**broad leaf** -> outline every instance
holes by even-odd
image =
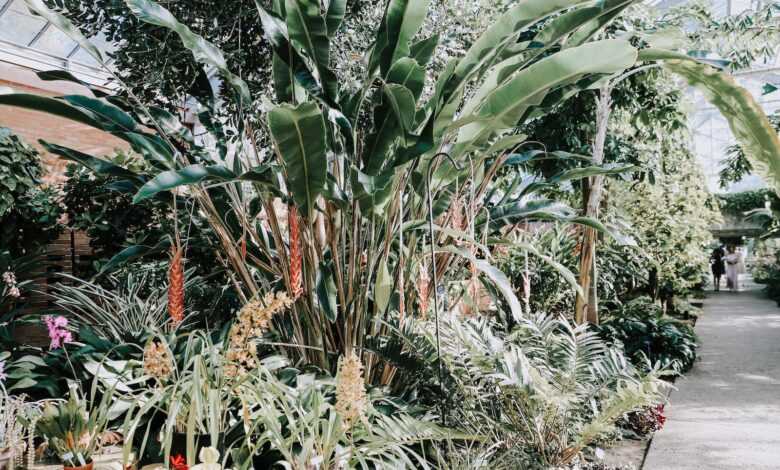
[[[332,270],[332,260],[327,260],[320,263],[316,284],[317,298],[320,308],[324,311],[326,316],[331,322],[335,322],[337,318],[337,291]],[[330,257],[328,252],[326,258]]]
[[[40,144],[49,152],[80,164],[98,174],[113,176],[133,180],[140,184],[144,181],[140,176],[133,172],[108,161],[97,158],[81,152],[77,150],[50,143],[43,140],[39,140]]]
[[[638,51],[627,41],[619,40],[604,40],[565,50],[553,54],[514,74],[510,79],[487,95],[476,111],[479,116],[490,118],[489,122],[480,121],[469,125],[460,130],[458,140],[461,150],[475,143],[479,144],[497,131],[512,128],[531,106],[539,104],[549,90],[589,74],[611,74],[625,70],[635,63]]]
[[[306,52],[313,62],[318,74],[325,93],[335,102],[338,97],[338,85],[336,76],[329,67],[330,59],[330,45],[326,20],[320,11],[320,2],[316,0],[286,0],[285,4],[287,25],[289,38],[298,49]]]
[[[245,173],[238,175],[226,167],[218,164],[210,165],[193,164],[179,170],[173,170],[162,172],[142,186],[134,196],[134,204],[150,198],[161,192],[170,190],[180,186],[197,184],[207,181],[237,181],[242,180],[268,184],[273,184],[273,180],[269,173],[271,173],[271,167],[266,165],[255,168]]]
[[[382,216],[392,193],[394,177],[394,172],[392,170],[374,176],[366,174],[353,167],[351,170],[351,184],[355,199],[359,204],[362,214],[367,215],[371,215]]]
[[[600,166],[590,166],[571,169],[559,173],[549,178],[549,182],[554,183],[559,183],[572,180],[578,180],[595,176],[620,175],[639,169],[635,165],[625,164],[608,164]]]
[[[564,9],[573,7],[580,4],[589,3],[585,0],[525,0],[519,2],[499,18],[478,38],[459,62],[451,78],[449,78],[443,94],[447,102],[451,102],[454,97],[470,78],[479,72],[494,59],[495,55],[515,39],[525,29],[546,17]]]
[[[100,98],[108,96],[108,94],[102,90],[91,85],[79,79],[69,72],[64,70],[50,70],[38,72],[36,74],[41,80],[48,81],[67,81],[78,84],[90,90],[96,97]]]
[[[379,266],[376,277],[374,289],[374,299],[378,313],[383,313],[386,311],[391,299],[393,287],[393,279],[388,267],[388,260],[383,258]]]
[[[369,71],[373,73],[378,67],[382,76],[386,75],[393,63],[402,58],[410,56],[410,43],[421,27],[427,13],[430,0],[389,0],[386,10],[378,31],[376,41],[369,60]]]
[[[5,105],[19,107],[47,113],[75,121],[99,129],[103,129],[103,125],[99,122],[91,112],[85,111],[60,100],[43,96],[21,93],[15,93],[9,89],[0,89],[0,105]],[[6,90],[10,90],[10,92],[3,92]]]
[[[374,109],[374,133],[367,135],[364,152],[364,156],[366,163],[366,173],[376,175],[384,168],[390,159],[389,154],[396,140],[410,132],[414,124],[415,112],[415,101],[412,92],[402,85],[392,84],[383,87],[382,102]]]
[[[665,68],[685,79],[688,84],[698,89],[710,103],[718,109],[727,121],[733,134],[758,173],[772,182],[776,190],[780,190],[780,138],[761,107],[747,90],[742,87],[730,76],[693,58],[675,52],[656,49],[646,49],[640,54],[639,59],[648,61],[655,60],[663,60]]]
[[[523,317],[523,310],[519,300],[517,299],[510,281],[502,271],[491,265],[487,260],[478,259],[471,253],[467,250],[458,248],[452,246],[442,248],[436,251],[453,253],[470,260],[478,270],[487,276],[501,293],[509,306],[511,314],[515,321],[520,321]]]
[[[282,105],[275,108],[268,114],[268,124],[276,147],[285,164],[289,185],[288,189],[292,192],[293,198],[305,215],[310,215],[315,207],[317,197],[325,191],[327,181],[326,128],[322,114],[318,106],[312,102],[306,102],[298,106]]]
[[[135,119],[127,113],[115,106],[99,99],[89,97],[82,95],[67,95],[60,98],[74,106],[87,110],[102,120],[104,130],[111,132],[135,131],[137,127]]]
[[[171,240],[167,237],[159,241],[155,246],[137,245],[130,246],[124,249],[114,256],[103,266],[98,274],[99,275],[109,272],[121,265],[130,261],[149,255],[163,252],[169,249],[171,245]]]
[[[137,203],[152,197],[160,192],[169,190],[180,186],[196,184],[201,182],[209,178],[215,178],[227,180],[237,177],[232,171],[222,165],[204,165],[197,164],[190,165],[180,170],[174,170],[162,172],[149,181],[140,188],[134,197],[133,202]]]
[[[436,34],[425,39],[423,39],[411,45],[409,55],[413,59],[420,65],[423,66],[427,65],[435,51],[440,39],[439,34]]]
[[[326,16],[326,20],[328,36],[332,38],[337,32],[344,18],[346,12],[347,0],[330,0],[328,6]]]

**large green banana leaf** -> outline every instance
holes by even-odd
[[[512,8],[496,20],[492,26],[485,31],[469,49],[459,62],[452,75],[447,80],[443,95],[446,102],[451,102],[469,79],[489,65],[502,50],[512,43],[523,30],[547,17],[560,11],[580,5],[591,3],[587,0],[520,0]]]
[[[326,19],[320,12],[320,2],[316,0],[285,0],[286,18],[289,37],[299,50],[304,50],[313,62],[326,94],[335,101],[338,95],[338,88],[337,77],[329,67],[330,59],[330,45],[329,30]]]
[[[639,60],[650,61],[662,61],[664,67],[671,72],[685,79],[687,83],[700,91],[709,102],[719,110],[728,123],[733,134],[758,173],[766,179],[768,183],[772,184],[776,191],[780,191],[780,138],[760,105],[747,90],[742,87],[729,75],[692,57],[677,53],[658,49],[644,49],[639,56]]]
[[[311,214],[315,207],[317,197],[325,191],[327,182],[327,136],[325,122],[321,111],[315,102],[306,102],[295,107],[288,105],[282,105],[271,110],[268,116],[268,123],[274,143],[285,164],[288,178],[288,186],[293,198],[304,214]]]
[[[133,203],[137,203],[154,196],[161,192],[170,190],[180,186],[197,184],[207,181],[233,181],[240,180],[257,182],[272,186],[274,182],[273,177],[273,167],[266,165],[258,167],[239,175],[223,165],[216,164],[210,165],[193,164],[178,170],[165,171],[158,174],[140,188],[134,197]]]
[[[565,37],[584,25],[588,25],[593,21],[616,10],[620,11],[635,0],[606,0],[597,5],[574,9],[565,13],[554,19],[547,25],[530,41],[518,44],[519,50],[514,47],[507,47],[504,52],[506,58],[489,69],[482,80],[480,86],[463,107],[462,114],[467,115],[474,111],[478,105],[489,93],[510,77],[512,73],[530,64],[536,58],[540,56],[551,47],[558,43]]]
[[[338,30],[345,16],[347,4],[347,0],[330,0],[326,15],[326,21],[328,36],[332,38]]]
[[[484,119],[468,125],[460,129],[457,142],[460,152],[472,145],[481,143],[497,132],[515,127],[520,119],[531,106],[540,104],[547,92],[561,85],[591,74],[611,74],[620,72],[628,68],[636,62],[637,50],[626,40],[605,40],[586,44],[575,48],[566,49],[551,55],[516,73],[508,80],[488,94],[475,112]]]
[[[393,63],[402,58],[410,56],[410,43],[421,27],[427,13],[430,0],[389,0],[386,10],[379,28],[376,41],[369,60],[369,71],[374,72],[378,67],[382,76],[386,76]]]

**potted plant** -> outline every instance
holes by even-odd
[[[42,415],[36,424],[36,430],[46,441],[66,470],[91,470],[93,466],[93,457],[100,444],[100,438],[108,422],[108,407],[103,403],[89,410],[86,400],[80,397],[76,390],[72,387],[67,401],[49,402],[44,406]]]

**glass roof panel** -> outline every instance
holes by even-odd
[[[72,57],[71,55],[70,60],[78,62],[82,64],[94,67],[98,67],[99,65],[89,53],[80,47]]]
[[[59,57],[66,57],[76,47],[77,43],[71,39],[64,33],[55,27],[51,26],[33,43],[31,47]]]
[[[19,45],[26,46],[32,41],[45,25],[47,23],[42,19],[33,17],[27,14],[21,13],[15,10],[13,4],[0,18],[0,38]]]

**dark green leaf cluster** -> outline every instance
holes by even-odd
[[[21,256],[35,251],[56,237],[62,229],[58,221],[63,211],[57,201],[57,193],[54,189],[41,185],[42,166],[38,152],[6,128],[0,128],[0,246],[8,250],[13,257]]]
[[[660,306],[647,297],[640,297],[629,302],[620,309],[611,313],[598,329],[602,337],[609,342],[622,344],[627,356],[639,367],[649,364],[659,364],[664,368],[671,368],[682,374],[691,368],[696,358],[697,340],[690,324],[664,314]]]
[[[767,203],[769,203],[769,208],[780,209],[780,200],[775,191],[767,188],[755,190],[735,193],[721,194],[717,196],[719,203],[722,212],[734,215],[743,215],[747,212],[756,209],[765,208]]]

